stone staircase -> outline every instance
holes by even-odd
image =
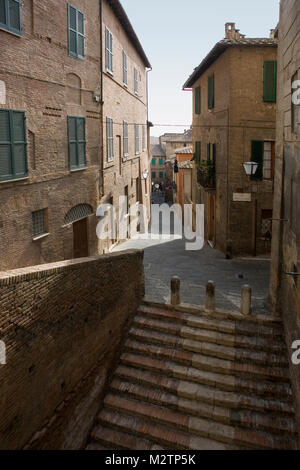
[[[139,309],[130,328],[119,363],[115,371],[101,410],[90,436],[88,450],[104,449],[155,450],[184,450],[271,449],[284,450],[297,448],[297,441],[291,388],[289,378],[287,352],[283,337],[283,327],[280,321],[269,316],[247,317],[237,314],[209,313],[192,308],[174,307],[144,303]]]

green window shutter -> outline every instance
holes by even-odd
[[[213,155],[212,153],[212,157],[214,164],[216,161],[216,143],[214,143],[213,145],[212,143]]]
[[[208,78],[208,109],[214,109],[215,105],[215,92],[214,87],[215,89],[214,82],[214,75],[210,75]]]
[[[154,172],[152,172],[152,179],[155,179],[156,177],[156,173]]]
[[[68,116],[68,131],[69,153],[69,165],[71,170],[82,168],[86,168],[86,143],[85,118],[81,117]]]
[[[159,178],[162,179],[164,178],[164,173],[163,172],[159,172]]]
[[[207,160],[210,160],[211,156],[211,145],[209,142],[207,145]]]
[[[251,151],[251,161],[259,164],[259,166],[256,173],[251,179],[256,180],[262,180],[263,178],[263,160],[264,146],[264,142],[262,141],[252,141],[251,146],[252,146]]]
[[[154,158],[152,158],[152,164],[151,162],[152,166],[154,166],[156,165],[156,159]]]
[[[275,103],[277,98],[277,61],[265,61],[264,64],[264,102],[270,102]]]
[[[6,110],[0,110],[0,180],[6,180],[26,177],[28,173],[26,143],[26,137],[25,114],[23,111]]]
[[[85,54],[85,35],[84,14],[80,11],[74,7],[68,4],[68,18],[69,40],[69,54],[74,57],[79,58],[84,58]]]
[[[193,159],[196,163],[197,166],[199,166],[201,161],[201,142],[199,141],[198,140],[195,144],[195,155]]]
[[[21,15],[21,0],[0,0],[0,28],[5,29],[14,33],[20,35],[22,34]]]
[[[201,88],[200,86],[195,89],[195,114],[199,115],[200,113],[201,115]]]
[[[159,164],[160,166],[164,165],[164,159],[162,158],[159,159]]]

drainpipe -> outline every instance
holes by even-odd
[[[101,138],[100,143],[101,141],[100,164],[100,200],[104,195],[104,181],[103,158],[103,150],[104,146],[103,133],[103,94],[103,43],[102,45],[103,37],[103,4],[102,0],[99,0],[99,11],[100,33],[100,97],[101,113],[100,111]]]

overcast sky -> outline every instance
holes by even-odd
[[[184,125],[186,129],[191,124],[192,116],[192,106],[191,93],[182,91],[182,86],[195,67],[199,64],[215,44],[224,37],[225,31],[224,26],[226,22],[235,22],[238,29],[248,37],[268,37],[270,29],[277,25],[279,14],[279,0],[170,0],[120,0],[127,13],[154,70],[150,72],[149,103],[149,120],[155,124],[166,124],[170,127],[154,127],[151,135],[158,136],[165,132],[182,132],[185,128],[172,126]]]

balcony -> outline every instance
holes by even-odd
[[[211,160],[203,160],[205,161],[201,161],[197,170],[197,180],[198,184],[199,184],[206,189],[210,189],[212,190],[216,189],[216,171],[215,162]]]

